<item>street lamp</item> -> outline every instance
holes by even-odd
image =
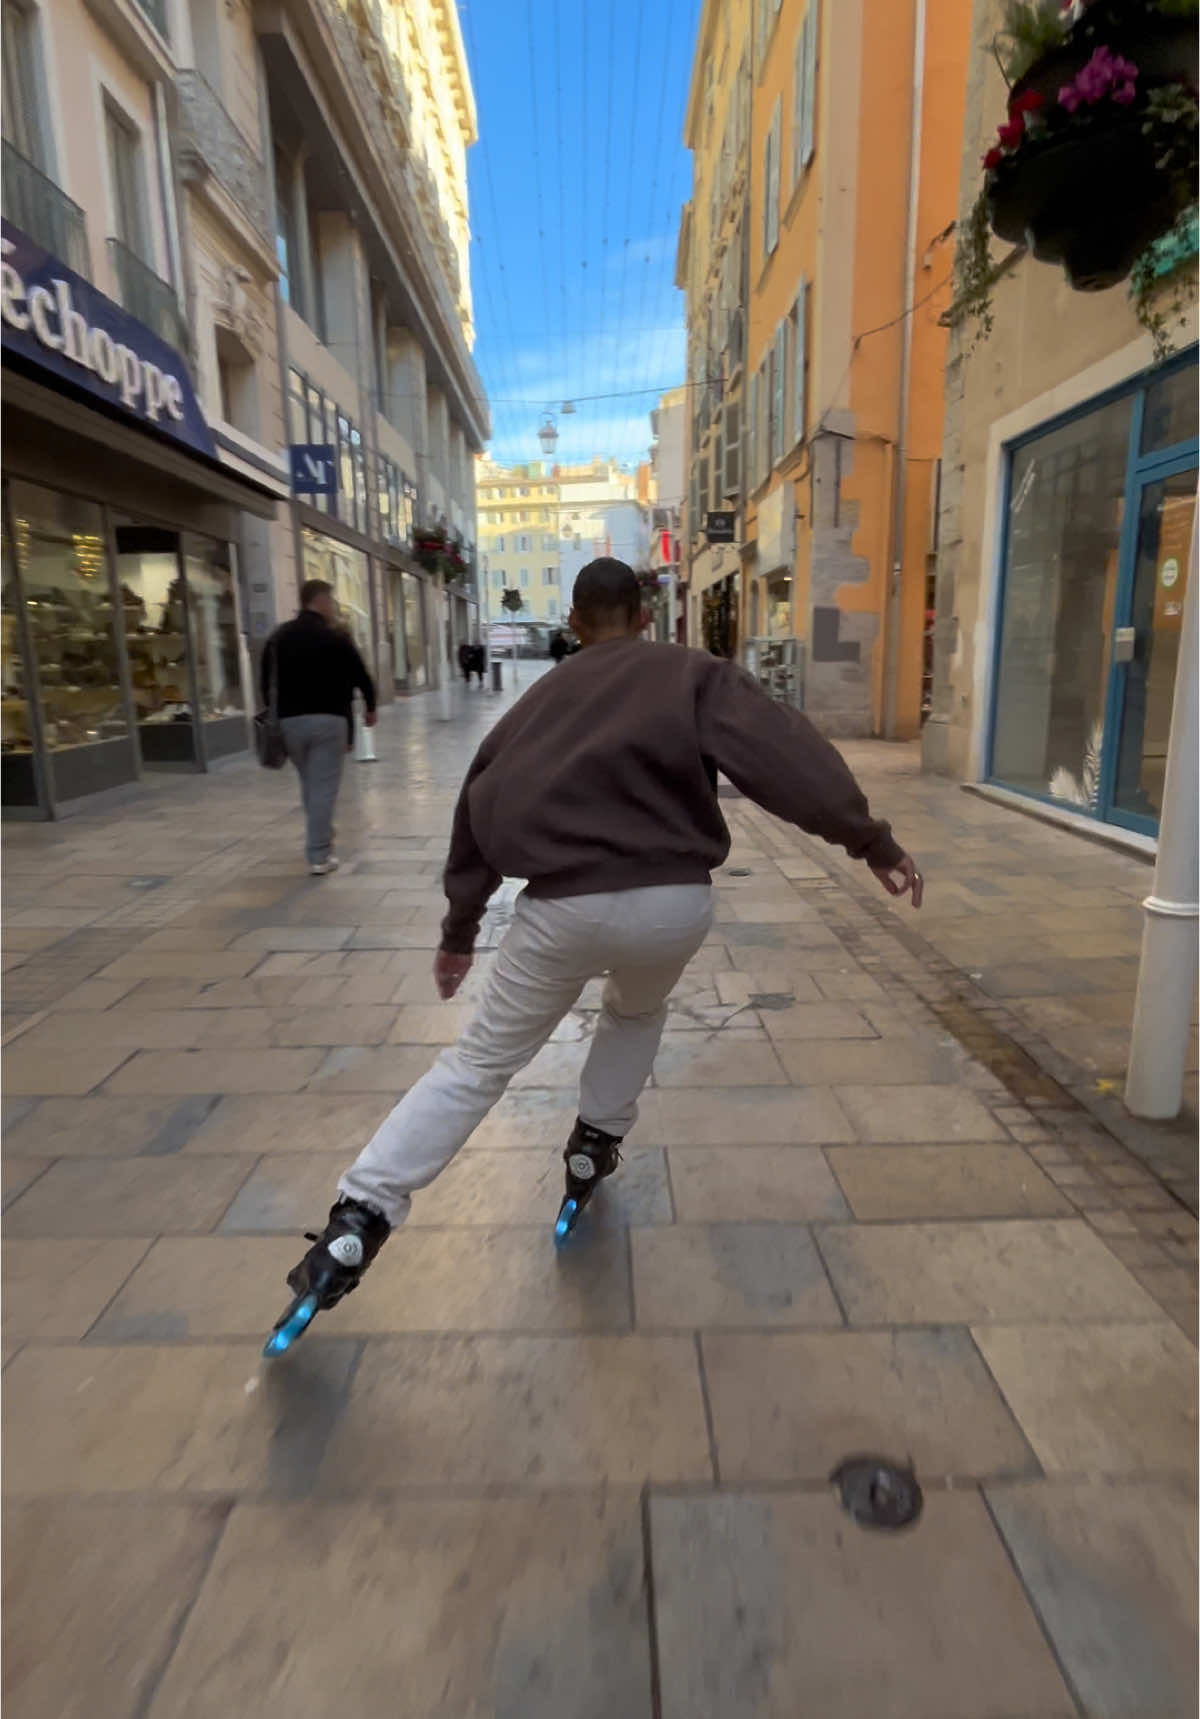
[[[557,444],[558,434],[555,418],[552,413],[546,413],[543,417],[538,433],[544,456],[548,459],[553,455]]]

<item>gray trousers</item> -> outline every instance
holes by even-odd
[[[401,1099],[339,1183],[340,1194],[375,1206],[395,1228],[408,1216],[411,1192],[429,1184],[449,1162],[502,1095],[512,1077],[538,1053],[591,977],[607,973],[602,1008],[580,1083],[579,1114],[585,1122],[622,1139],[636,1120],[638,1097],[651,1072],[667,1016],[667,997],[710,930],[713,908],[708,884],[655,887],[557,900],[518,899],[510,927],[497,954],[475,1014],[463,1035]]]
[[[333,819],[347,748],[348,733],[346,721],[340,716],[325,714],[307,714],[280,719],[280,725],[288,755],[298,771],[306,820],[306,855],[309,865],[322,864],[329,858],[332,845]]]

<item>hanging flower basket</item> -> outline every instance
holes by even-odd
[[[460,581],[467,572],[468,564],[462,553],[458,539],[449,535],[443,526],[418,528],[414,537],[413,555],[419,566],[450,584]]]
[[[1006,32],[997,47],[1011,85],[1007,116],[983,161],[985,181],[959,242],[956,301],[960,311],[978,318],[982,333],[990,332],[990,296],[995,277],[988,248],[991,233],[1011,244],[1026,244],[1038,260],[1062,264],[1074,290],[1108,289],[1128,277],[1138,259],[1197,199],[1197,0],[1009,0]]]

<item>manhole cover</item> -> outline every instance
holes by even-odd
[[[842,1506],[853,1519],[864,1527],[895,1530],[913,1523],[920,1515],[923,1505],[923,1494],[912,1469],[895,1464],[882,1457],[868,1455],[847,1458],[831,1474],[830,1481],[840,1492]]]
[[[751,876],[752,872],[750,868],[729,868],[727,875],[731,877],[743,878]]]

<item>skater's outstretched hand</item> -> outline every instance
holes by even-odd
[[[452,1000],[470,971],[473,963],[473,956],[450,953],[440,949],[435,956],[433,972],[436,986],[442,1000]]]
[[[923,899],[923,879],[909,855],[904,855],[896,865],[889,867],[871,867],[873,874],[888,893],[897,898],[911,893],[911,906],[919,910]]]

